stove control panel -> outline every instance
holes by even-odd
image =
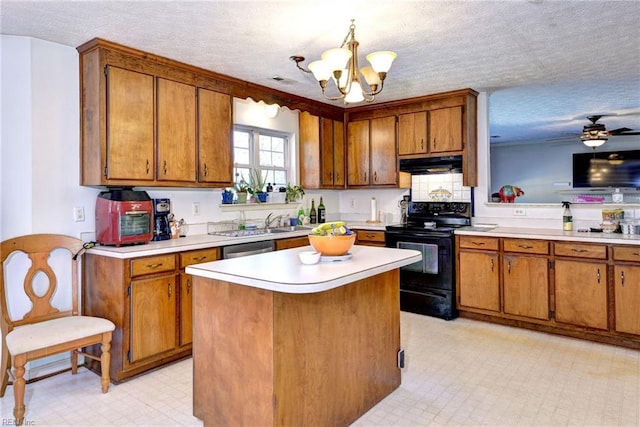
[[[471,217],[471,204],[464,202],[411,202],[409,206],[408,212],[410,215],[425,216],[456,216]]]

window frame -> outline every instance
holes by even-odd
[[[285,183],[277,183],[278,186],[285,186],[291,179],[293,175],[291,156],[291,150],[292,138],[291,134],[287,132],[239,124],[235,124],[233,128],[234,135],[233,146],[234,183],[238,183],[240,177],[237,173],[238,168],[243,169],[259,168],[264,171],[283,171],[285,175]],[[266,136],[280,138],[283,140],[283,148],[282,153],[284,157],[284,167],[274,166],[262,166],[259,164],[260,158],[260,144],[259,142],[260,136]],[[249,164],[241,163],[237,162],[235,156],[236,145],[235,142],[235,132],[244,132],[249,134]],[[248,180],[248,176],[244,176],[245,180]]]

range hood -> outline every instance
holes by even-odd
[[[399,164],[400,171],[409,173],[413,175],[439,174],[446,173],[462,173],[462,156],[444,156],[440,157],[428,157],[404,159],[400,159]]]

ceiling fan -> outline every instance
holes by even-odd
[[[603,115],[592,115],[587,117],[587,119],[592,122],[584,126],[580,138],[585,145],[594,149],[600,146],[606,142],[610,136],[623,135],[640,135],[640,132],[624,127],[609,131],[607,131],[604,124],[597,122]]]

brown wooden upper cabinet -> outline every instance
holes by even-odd
[[[104,132],[100,123],[100,110],[97,105],[104,96],[92,87],[83,92],[83,98],[90,98],[84,103],[83,118],[83,184],[100,184],[104,181],[119,180],[153,181],[155,177],[154,138],[154,79],[151,75],[108,66],[105,70],[107,110],[104,114],[107,121]],[[101,146],[106,147],[105,157],[101,156]],[[103,137],[104,143],[100,144]]]
[[[398,175],[396,157],[396,116],[390,116],[363,120],[352,121],[348,123],[347,152],[347,187],[374,186],[397,186],[398,180]]]
[[[461,106],[442,108],[426,111],[398,115],[398,156],[421,154],[460,154],[463,149],[463,110]]]
[[[189,85],[164,79],[157,78],[157,132],[158,164],[157,180],[162,181],[178,181],[195,182],[196,176],[196,87]]]
[[[179,65],[166,65],[154,59],[153,55],[139,56],[130,49],[104,41],[92,41],[78,48],[80,55],[81,113],[81,185],[96,186],[129,186],[200,187],[227,186],[232,184],[231,95],[206,89],[217,84],[184,69]]]
[[[322,117],[306,112],[301,112],[299,118],[299,152],[301,183],[303,187],[311,189],[324,188],[344,188],[345,182],[344,135],[344,127],[343,122]]]

